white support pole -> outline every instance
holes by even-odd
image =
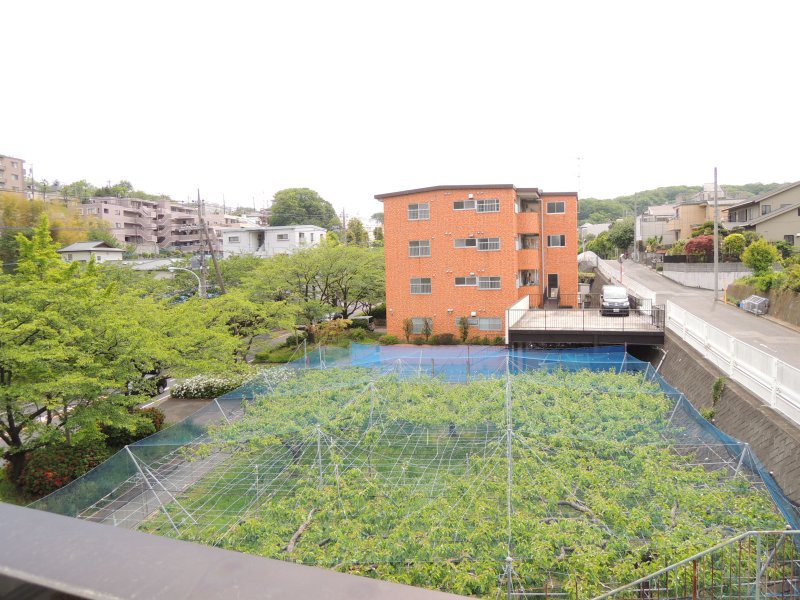
[[[220,411],[223,417],[228,424],[230,424],[230,421],[225,413],[221,407],[221,406],[216,398],[213,400],[217,407]]]
[[[321,430],[320,425],[316,425],[317,441],[317,450],[318,476],[318,484],[320,490],[323,486],[323,473],[321,451]]]
[[[155,497],[160,507],[176,533],[180,534],[179,530],[163,504],[155,490],[153,488],[147,476],[142,469],[139,463],[127,445],[126,444],[125,449],[130,457],[141,476],[149,489]]]
[[[192,522],[196,526],[197,522],[193,517],[181,504],[174,496],[160,481],[152,472],[149,468],[145,466],[145,469],[150,475],[156,483],[170,498]]]

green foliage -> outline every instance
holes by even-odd
[[[800,264],[793,264],[784,270],[786,279],[785,282],[786,289],[796,292],[800,292]]]
[[[381,224],[382,226],[384,223],[384,213],[382,212],[376,212],[378,213],[373,213],[370,218],[372,220]]]
[[[276,192],[273,199],[270,220],[270,226],[305,224],[310,225],[316,225],[328,230],[341,225],[332,205],[321,197],[317,192],[307,188],[290,188]]]
[[[646,251],[652,253],[659,249],[663,240],[663,236],[652,236],[646,240]]]
[[[627,250],[633,243],[634,239],[634,221],[632,217],[627,217],[614,223],[610,228],[608,232],[608,239],[614,247],[623,251]]]
[[[110,456],[110,452],[101,437],[83,440],[72,445],[64,443],[58,443],[35,450],[28,461],[20,480],[22,490],[28,495],[38,497],[48,494],[63,486],[98,465]]]
[[[781,260],[784,260],[790,257],[794,254],[794,247],[784,240],[780,240],[774,244],[776,248],[780,255]]]
[[[463,317],[463,316],[459,318],[458,325],[459,335],[462,343],[466,343],[466,342],[469,337],[471,327],[470,322],[468,317]]]
[[[726,385],[726,377],[718,377],[715,381],[712,387],[712,405],[716,406],[717,402],[721,399],[723,393]]]
[[[392,345],[397,344],[401,341],[396,336],[387,334],[380,337],[378,341],[380,345]]]
[[[602,232],[594,239],[586,243],[586,250],[593,252],[601,258],[606,259],[614,258],[616,254],[616,248],[609,238],[609,232]]]
[[[385,301],[370,308],[365,314],[372,316],[376,319],[386,319],[386,315],[387,311]]]
[[[722,242],[722,249],[723,253],[739,260],[746,247],[746,241],[744,236],[740,233],[732,233],[725,238]]]
[[[431,336],[429,342],[433,345],[456,345],[458,341],[455,335],[451,333],[444,333],[440,334]]]
[[[740,531],[781,528],[783,524],[766,491],[726,472],[705,467],[686,449],[684,431],[671,429],[672,401],[640,373],[536,371],[502,379],[485,379],[461,386],[426,376],[405,378],[353,368],[298,371],[248,406],[243,419],[213,429],[211,446],[231,455],[227,462],[182,497],[182,505],[198,522],[181,521],[180,537],[239,551],[456,593],[495,597],[503,591],[502,569],[508,542],[506,498],[509,493],[514,513],[510,523],[515,572],[524,587],[571,590],[579,579],[581,597],[591,597],[655,569],[641,560],[643,554],[656,558],[659,565],[673,563]],[[513,399],[513,482],[509,490],[505,407],[508,392]],[[243,487],[239,479],[256,465],[276,475],[259,495],[258,486]],[[141,529],[175,536],[174,530],[164,515],[157,512]],[[288,542],[306,521],[308,525],[289,550]],[[180,520],[178,508],[167,508]]]
[[[765,275],[771,271],[773,266],[780,258],[779,254],[775,247],[763,240],[756,240],[747,247],[741,256],[742,262],[753,271],[755,276],[761,276]]]
[[[591,283],[595,280],[596,274],[592,272],[578,272],[578,281],[581,283]]]
[[[686,244],[686,240],[678,240],[673,243],[671,247],[667,250],[666,255],[675,256],[684,254],[684,249]]]
[[[219,375],[215,376],[201,375],[196,375],[172,386],[170,393],[173,398],[204,398],[208,399],[218,397],[237,388],[245,382],[247,376],[241,375]]]
[[[146,409],[136,408],[131,411],[133,415],[140,418],[137,422],[127,427],[123,427],[113,424],[102,426],[101,431],[106,439],[106,444],[113,448],[121,448],[134,442],[160,431],[163,427],[165,417],[164,413],[157,408],[151,407]]]
[[[347,220],[347,228],[345,233],[347,244],[354,244],[360,246],[367,246],[369,242],[369,236],[361,221],[356,218],[351,218]]]
[[[428,341],[431,336],[433,332],[433,323],[431,318],[425,318],[423,322],[422,334],[426,342]]]

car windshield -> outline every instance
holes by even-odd
[[[611,288],[604,291],[604,296],[609,299],[626,299],[627,295],[626,290],[622,288]]]

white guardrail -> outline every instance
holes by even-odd
[[[672,331],[726,374],[732,380],[740,384],[773,408],[784,414],[796,424],[800,425],[800,370],[763,351],[737,339],[690,313],[672,302],[666,301],[666,328]]]
[[[611,267],[604,260],[597,260],[597,268],[607,279],[612,280],[620,285],[622,285],[631,292],[640,298],[650,300],[654,305],[656,300],[656,294],[648,288],[636,282],[624,277],[625,262],[622,265],[622,282],[620,282],[620,269]]]

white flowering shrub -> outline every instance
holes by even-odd
[[[242,385],[248,377],[241,375],[218,375],[214,376],[202,375],[197,375],[177,384],[170,388],[172,398],[215,398],[224,394]]]

